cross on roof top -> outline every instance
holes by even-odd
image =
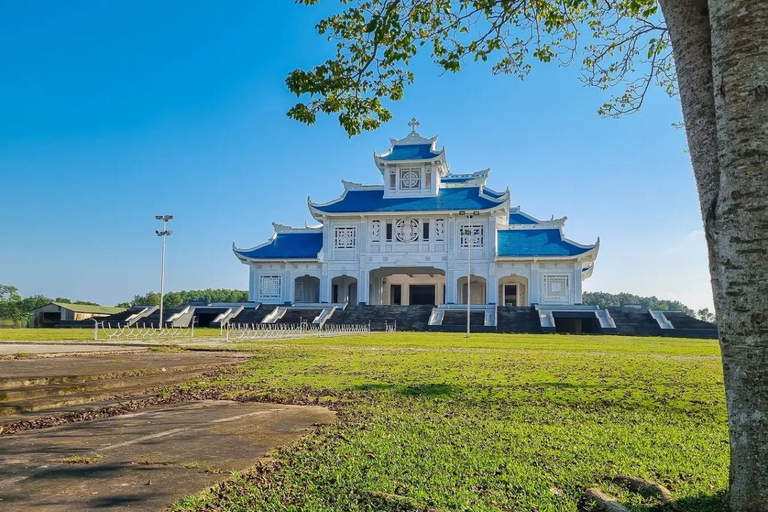
[[[411,127],[411,133],[416,133],[416,129],[420,124],[420,123],[414,116],[414,119],[413,117],[409,123],[408,121],[408,126]]]

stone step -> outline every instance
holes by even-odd
[[[455,311],[451,310],[444,313],[442,325],[449,326],[457,326],[466,325],[466,311]],[[483,326],[485,314],[482,312],[470,312],[470,326]]]
[[[276,324],[289,325],[293,324],[298,325],[304,322],[311,324],[316,317],[321,314],[322,310],[320,309],[315,310],[297,309],[288,309],[282,317],[275,322]]]
[[[656,336],[660,335],[660,327],[647,310],[615,307],[608,307],[607,309],[617,327],[617,334],[624,335],[633,335]]]
[[[541,327],[537,312],[532,307],[518,307],[505,306],[497,308],[497,331],[508,333],[541,333]]]
[[[261,323],[265,316],[272,312],[276,306],[270,305],[261,305],[260,307],[255,309],[251,308],[247,308],[229,321],[229,325],[251,325]]]

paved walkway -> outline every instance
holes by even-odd
[[[100,420],[26,432],[0,438],[0,510],[48,512],[70,510],[120,510],[153,511],[161,510],[186,495],[200,491],[227,477],[230,471],[243,470],[275,448],[292,441],[312,430],[315,425],[334,421],[334,413],[325,408],[222,401],[200,401],[145,409],[134,413]]]
[[[65,357],[38,359],[23,359],[0,361],[0,381],[21,379],[28,380],[61,377],[116,375],[122,373],[129,373],[140,370],[145,373],[155,371],[170,372],[177,368],[207,365],[223,365],[246,361],[251,354],[232,352],[190,352],[168,353],[139,351],[138,353],[112,354],[96,354],[80,357]]]
[[[0,356],[14,355],[19,354],[47,355],[110,352],[133,352],[146,350],[146,347],[136,346],[127,346],[100,344],[76,344],[75,342],[57,343],[23,342],[13,343],[4,342],[0,344]]]

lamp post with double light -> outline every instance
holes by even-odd
[[[164,318],[163,315],[164,309],[163,305],[164,297],[164,270],[165,264],[166,242],[166,238],[172,234],[172,230],[166,230],[166,223],[173,219],[173,215],[155,215],[156,219],[162,221],[162,230],[160,231],[156,230],[156,234],[162,238],[161,276],[160,297],[160,328],[164,326],[163,322]]]

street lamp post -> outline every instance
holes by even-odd
[[[164,309],[163,305],[164,295],[164,272],[165,264],[166,242],[166,238],[172,234],[172,230],[166,230],[166,223],[173,219],[173,215],[156,215],[155,218],[162,221],[162,230],[160,231],[156,230],[156,234],[162,238],[161,276],[160,297],[160,318],[159,322],[162,329],[163,325],[164,316],[163,318]]]
[[[467,307],[466,332],[466,338],[470,338],[471,299],[471,253],[473,242],[471,221],[475,216],[479,215],[479,211],[468,212],[460,210],[459,215],[466,217],[469,220],[465,233],[467,241],[468,259],[467,257],[468,264],[467,281],[467,293],[466,297]]]

